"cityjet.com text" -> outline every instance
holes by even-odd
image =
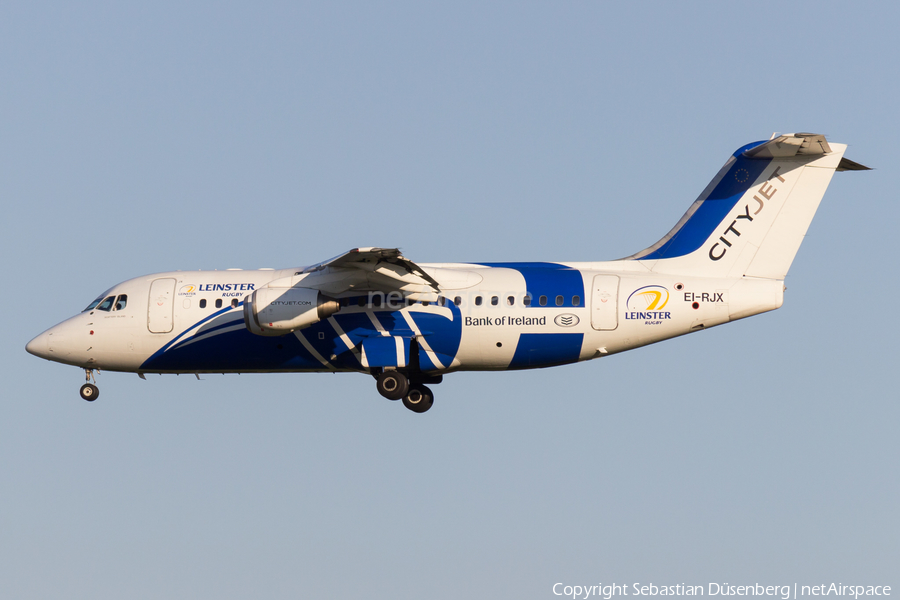
[[[746,585],[734,585],[727,583],[709,583],[705,585],[688,585],[683,583],[674,585],[662,585],[635,583],[631,584],[612,584],[572,585],[559,582],[552,587],[553,595],[586,600],[592,598],[601,598],[607,600],[619,596],[765,596],[776,597],[782,600],[796,600],[800,597],[829,596],[838,596],[851,597],[855,600],[867,596],[891,596],[891,587],[880,585],[845,585],[841,583],[810,585],[785,585],[765,586],[760,584]]]

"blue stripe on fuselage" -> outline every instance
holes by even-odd
[[[581,271],[555,263],[528,262],[512,263],[476,263],[488,267],[513,269],[520,272],[526,280],[526,290],[532,297],[530,308],[541,308],[538,301],[541,296],[546,296],[548,300],[547,307],[573,307],[573,297],[578,296],[579,300],[578,306],[584,306],[584,285]],[[563,304],[558,306],[555,302],[555,297],[563,295]]]
[[[524,333],[520,335],[514,356],[508,369],[521,369],[553,366],[577,362],[580,356],[584,333]]]
[[[323,364],[305,348],[294,334],[269,337],[255,335],[243,328],[229,331],[228,328],[243,323],[231,314],[224,315],[233,308],[229,307],[201,319],[182,332],[152,355],[139,368],[143,371],[190,371],[323,370]],[[424,311],[408,312],[445,368],[450,365],[460,346],[462,325],[459,308],[449,302],[452,319]],[[331,323],[327,319],[302,330],[302,334],[310,345],[337,370],[362,370],[359,361],[337,334]],[[352,309],[332,316],[353,346],[357,347],[366,339],[381,336],[364,311],[353,311]],[[391,335],[412,338],[412,332],[400,311],[374,309],[374,314],[383,328]],[[435,370],[435,366],[422,354],[422,370]]]
[[[142,364],[141,369],[143,369],[150,363],[162,355],[181,341],[188,341],[181,339],[190,331],[203,324],[213,320],[234,309],[234,307],[228,306],[202,319],[183,331],[168,343],[162,347]],[[243,307],[243,301],[238,305]],[[200,334],[198,332],[195,336]]]

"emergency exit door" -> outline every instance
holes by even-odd
[[[615,330],[618,324],[617,313],[617,305],[619,281],[619,277],[614,275],[596,275],[593,279],[591,302],[591,325],[596,330]]]
[[[174,294],[176,282],[175,278],[163,278],[152,281],[150,289],[148,308],[148,330],[153,333],[170,333],[173,329]]]

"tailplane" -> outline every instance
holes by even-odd
[[[718,277],[751,277],[784,279],[835,171],[869,169],[843,157],[847,145],[828,143],[823,135],[803,133],[781,135],[768,141],[749,144],[736,151],[672,230],[654,245],[628,258],[642,261],[652,272]]]

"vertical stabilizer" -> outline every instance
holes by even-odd
[[[711,277],[751,277],[783,279],[788,271],[835,170],[858,170],[867,168],[842,158],[846,145],[828,143],[823,135],[799,133],[782,135],[772,140],[750,144],[737,150],[673,229],[657,243],[628,258],[642,261],[652,272],[685,274]]]

